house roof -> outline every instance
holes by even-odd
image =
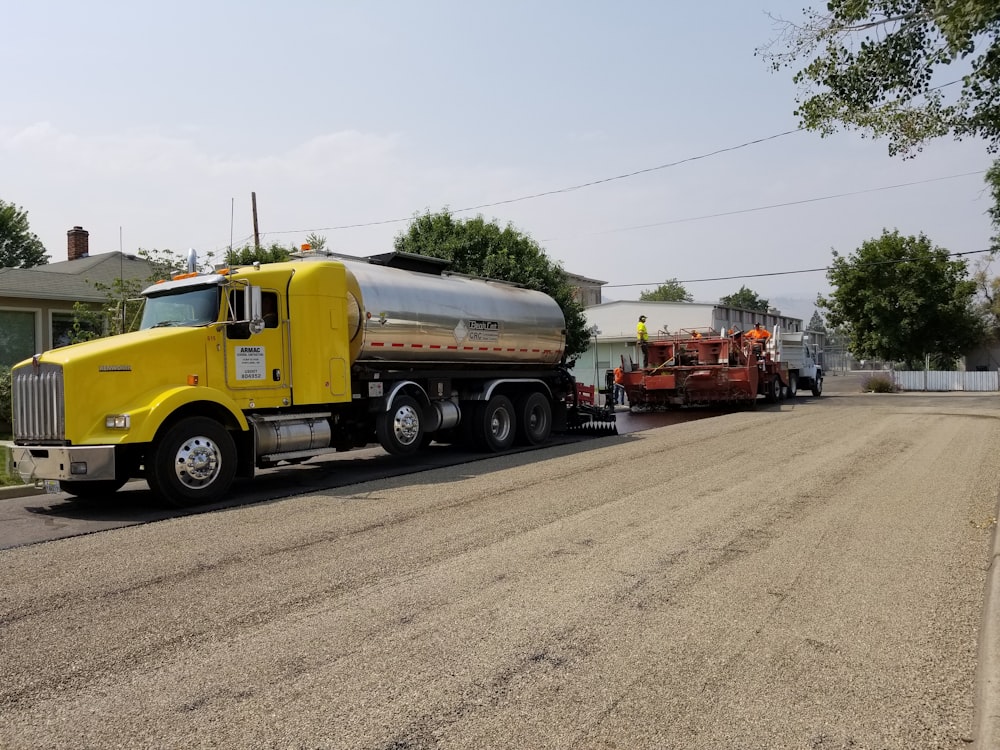
[[[152,264],[145,259],[115,251],[72,260],[63,261],[30,268],[0,268],[0,296],[30,299],[43,299],[103,302],[108,296],[96,288],[95,283],[110,285],[120,277],[131,280],[146,281],[152,274]]]

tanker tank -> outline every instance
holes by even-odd
[[[559,305],[546,294],[500,282],[450,275],[442,276],[359,262],[342,261],[347,272],[352,361],[419,363],[508,363],[556,365],[561,361],[565,347],[565,320]]]

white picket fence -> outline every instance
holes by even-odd
[[[1000,372],[996,371],[892,371],[893,381],[900,390],[907,391],[1000,391]]]

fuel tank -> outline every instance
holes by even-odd
[[[454,275],[439,275],[359,262],[344,261],[350,298],[348,314],[353,335],[351,348],[354,361],[489,363],[555,364],[561,361],[565,346],[565,320],[559,305],[545,293],[497,282]]]

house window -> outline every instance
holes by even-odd
[[[79,332],[74,332],[74,313],[54,311],[51,314],[51,335],[52,347],[56,348],[68,345],[73,342],[73,336],[77,335],[77,340],[87,340],[91,338],[99,338],[102,334],[100,327],[93,321],[81,318],[79,322]]]
[[[38,348],[35,336],[35,313],[30,311],[0,310],[0,365],[9,367],[24,359],[31,357],[38,352]]]

